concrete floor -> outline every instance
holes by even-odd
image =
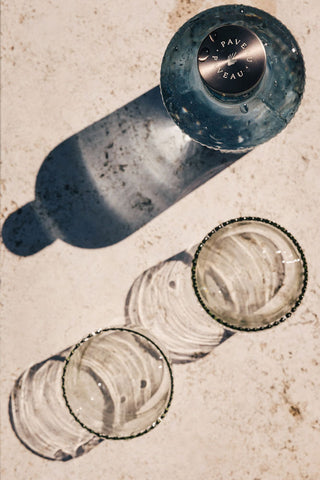
[[[248,153],[128,236],[107,246],[86,238],[78,244],[48,220],[46,227],[50,235],[44,234],[34,217],[35,187],[48,154],[62,142],[158,85],[162,55],[173,34],[183,22],[205,8],[227,2],[176,0],[147,1],[141,0],[96,1],[4,0],[2,4],[2,174],[2,222],[20,209],[38,233],[37,244],[32,244],[26,230],[17,221],[15,233],[17,241],[1,247],[2,281],[1,312],[1,479],[6,480],[76,480],[109,478],[114,480],[145,479],[191,480],[195,479],[236,480],[318,480],[320,471],[319,360],[319,232],[320,142],[319,129],[320,67],[316,53],[319,45],[320,5],[317,0],[259,0],[245,3],[264,9],[285,23],[300,44],[305,59],[307,76],[306,89],[300,109],[288,127],[272,140]],[[104,441],[85,454],[66,462],[50,461],[34,454],[18,440],[10,424],[8,401],[15,382],[22,373],[74,344],[91,331],[123,322],[126,298],[134,280],[146,270],[198,243],[208,231],[223,221],[243,215],[255,215],[271,219],[288,229],[303,247],[309,266],[309,284],[303,303],[291,318],[279,326],[259,333],[238,333],[217,346],[204,358],[184,364],[173,364],[175,387],[173,402],[164,421],[147,435],[128,441]],[[86,215],[86,205],[83,201],[77,221]],[[33,415],[25,398],[27,419]],[[141,205],[147,208],[149,204],[142,198]],[[64,172],[57,172],[62,183]],[[28,239],[25,251],[21,242]]]

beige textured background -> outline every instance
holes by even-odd
[[[250,153],[179,202],[124,241],[105,249],[87,250],[74,247],[59,240],[37,254],[26,258],[15,256],[2,245],[1,340],[1,479],[6,480],[83,480],[88,478],[122,480],[187,480],[200,479],[229,480],[319,480],[320,468],[319,279],[319,129],[320,67],[316,53],[319,48],[320,8],[318,0],[247,1],[275,15],[288,26],[300,44],[306,61],[307,83],[303,102],[295,118],[280,135]],[[47,461],[31,453],[18,441],[11,428],[8,416],[8,398],[15,380],[25,369],[73,344],[92,330],[112,324],[123,313],[123,302],[134,279],[144,270],[198,242],[209,230],[222,221],[244,214],[263,216],[278,222],[294,234],[304,248],[309,265],[310,281],[305,300],[294,316],[279,327],[260,333],[235,335],[202,360],[186,365],[174,365],[175,393],[172,406],[165,420],[152,432],[135,440],[118,442],[106,441],[81,458],[64,463]],[[205,8],[228,2],[214,2],[183,0],[91,0],[4,0],[2,7],[2,218],[33,199],[36,176],[45,156],[63,140],[158,84],[161,59],[166,46],[176,29],[189,18]]]

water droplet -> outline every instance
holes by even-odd
[[[178,51],[178,46],[175,46],[174,49],[176,51]]]
[[[207,60],[207,59],[209,55],[209,49],[207,48],[203,48],[199,53],[198,57],[199,61],[203,62],[203,61]]]
[[[296,53],[297,49],[296,51],[296,48],[292,48],[291,52],[292,50],[292,53]]]
[[[274,84],[274,86],[277,87],[278,85],[278,83],[275,79]]]
[[[266,42],[264,42],[264,46],[267,47],[268,45],[268,43]]]
[[[242,106],[241,104],[240,111],[243,113],[248,113],[248,111],[249,109],[247,104],[243,104]]]
[[[240,10],[241,15],[242,14],[244,13],[244,9],[242,7]]]

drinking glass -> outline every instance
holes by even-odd
[[[258,217],[241,217],[224,222],[209,233],[200,244],[194,256],[192,267],[192,281],[195,293],[201,305],[209,315],[226,327],[236,330],[257,331],[272,327],[289,318],[300,304],[306,290],[308,273],[305,255],[295,238],[284,228],[272,221]]]
[[[169,361],[163,350],[142,330],[137,328],[109,327],[88,335],[75,346],[66,360],[62,378],[62,391],[68,409],[77,422],[84,428],[99,437],[111,439],[125,439],[140,436],[155,427],[165,415],[170,405],[173,392],[173,376]]]

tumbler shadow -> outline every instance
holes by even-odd
[[[70,414],[67,408],[62,393],[61,380],[65,360],[71,350],[70,348],[35,365],[24,372],[16,381],[9,399],[9,416],[12,428],[22,444],[33,453],[43,458],[51,460],[67,461],[85,454],[102,441],[99,437],[93,435],[79,425]]]
[[[135,100],[69,138],[55,148],[44,161],[37,175],[35,191],[35,199],[11,214],[5,221],[2,232],[3,241],[11,252],[23,256],[35,254],[59,238],[70,244],[84,248],[100,248],[114,244],[124,239],[190,192],[241,157],[243,154],[224,154],[204,147],[194,142],[177,127],[167,113],[163,105],[159,87],[155,87]]]
[[[166,348],[173,363],[187,363],[198,359],[210,353],[213,349],[232,336],[234,333],[213,320],[203,309],[199,303],[193,289],[191,278],[191,268],[193,256],[197,247],[195,246],[176,255],[150,268],[144,272],[134,281],[127,295],[125,306],[125,314],[127,325],[139,325],[146,329],[156,337]]]
[[[193,291],[191,279],[191,267],[195,246],[178,254],[142,273],[134,282],[127,296],[125,304],[125,325],[130,326],[141,326],[165,347],[172,363],[180,364],[194,361],[208,354],[216,347],[234,334],[213,320],[201,307]],[[52,460],[67,461],[87,453],[103,440],[87,431],[79,425],[70,413],[63,398],[61,382],[65,361],[73,346],[31,367],[22,374],[16,381],[9,399],[9,417],[14,432],[23,445],[32,452],[44,458]]]

